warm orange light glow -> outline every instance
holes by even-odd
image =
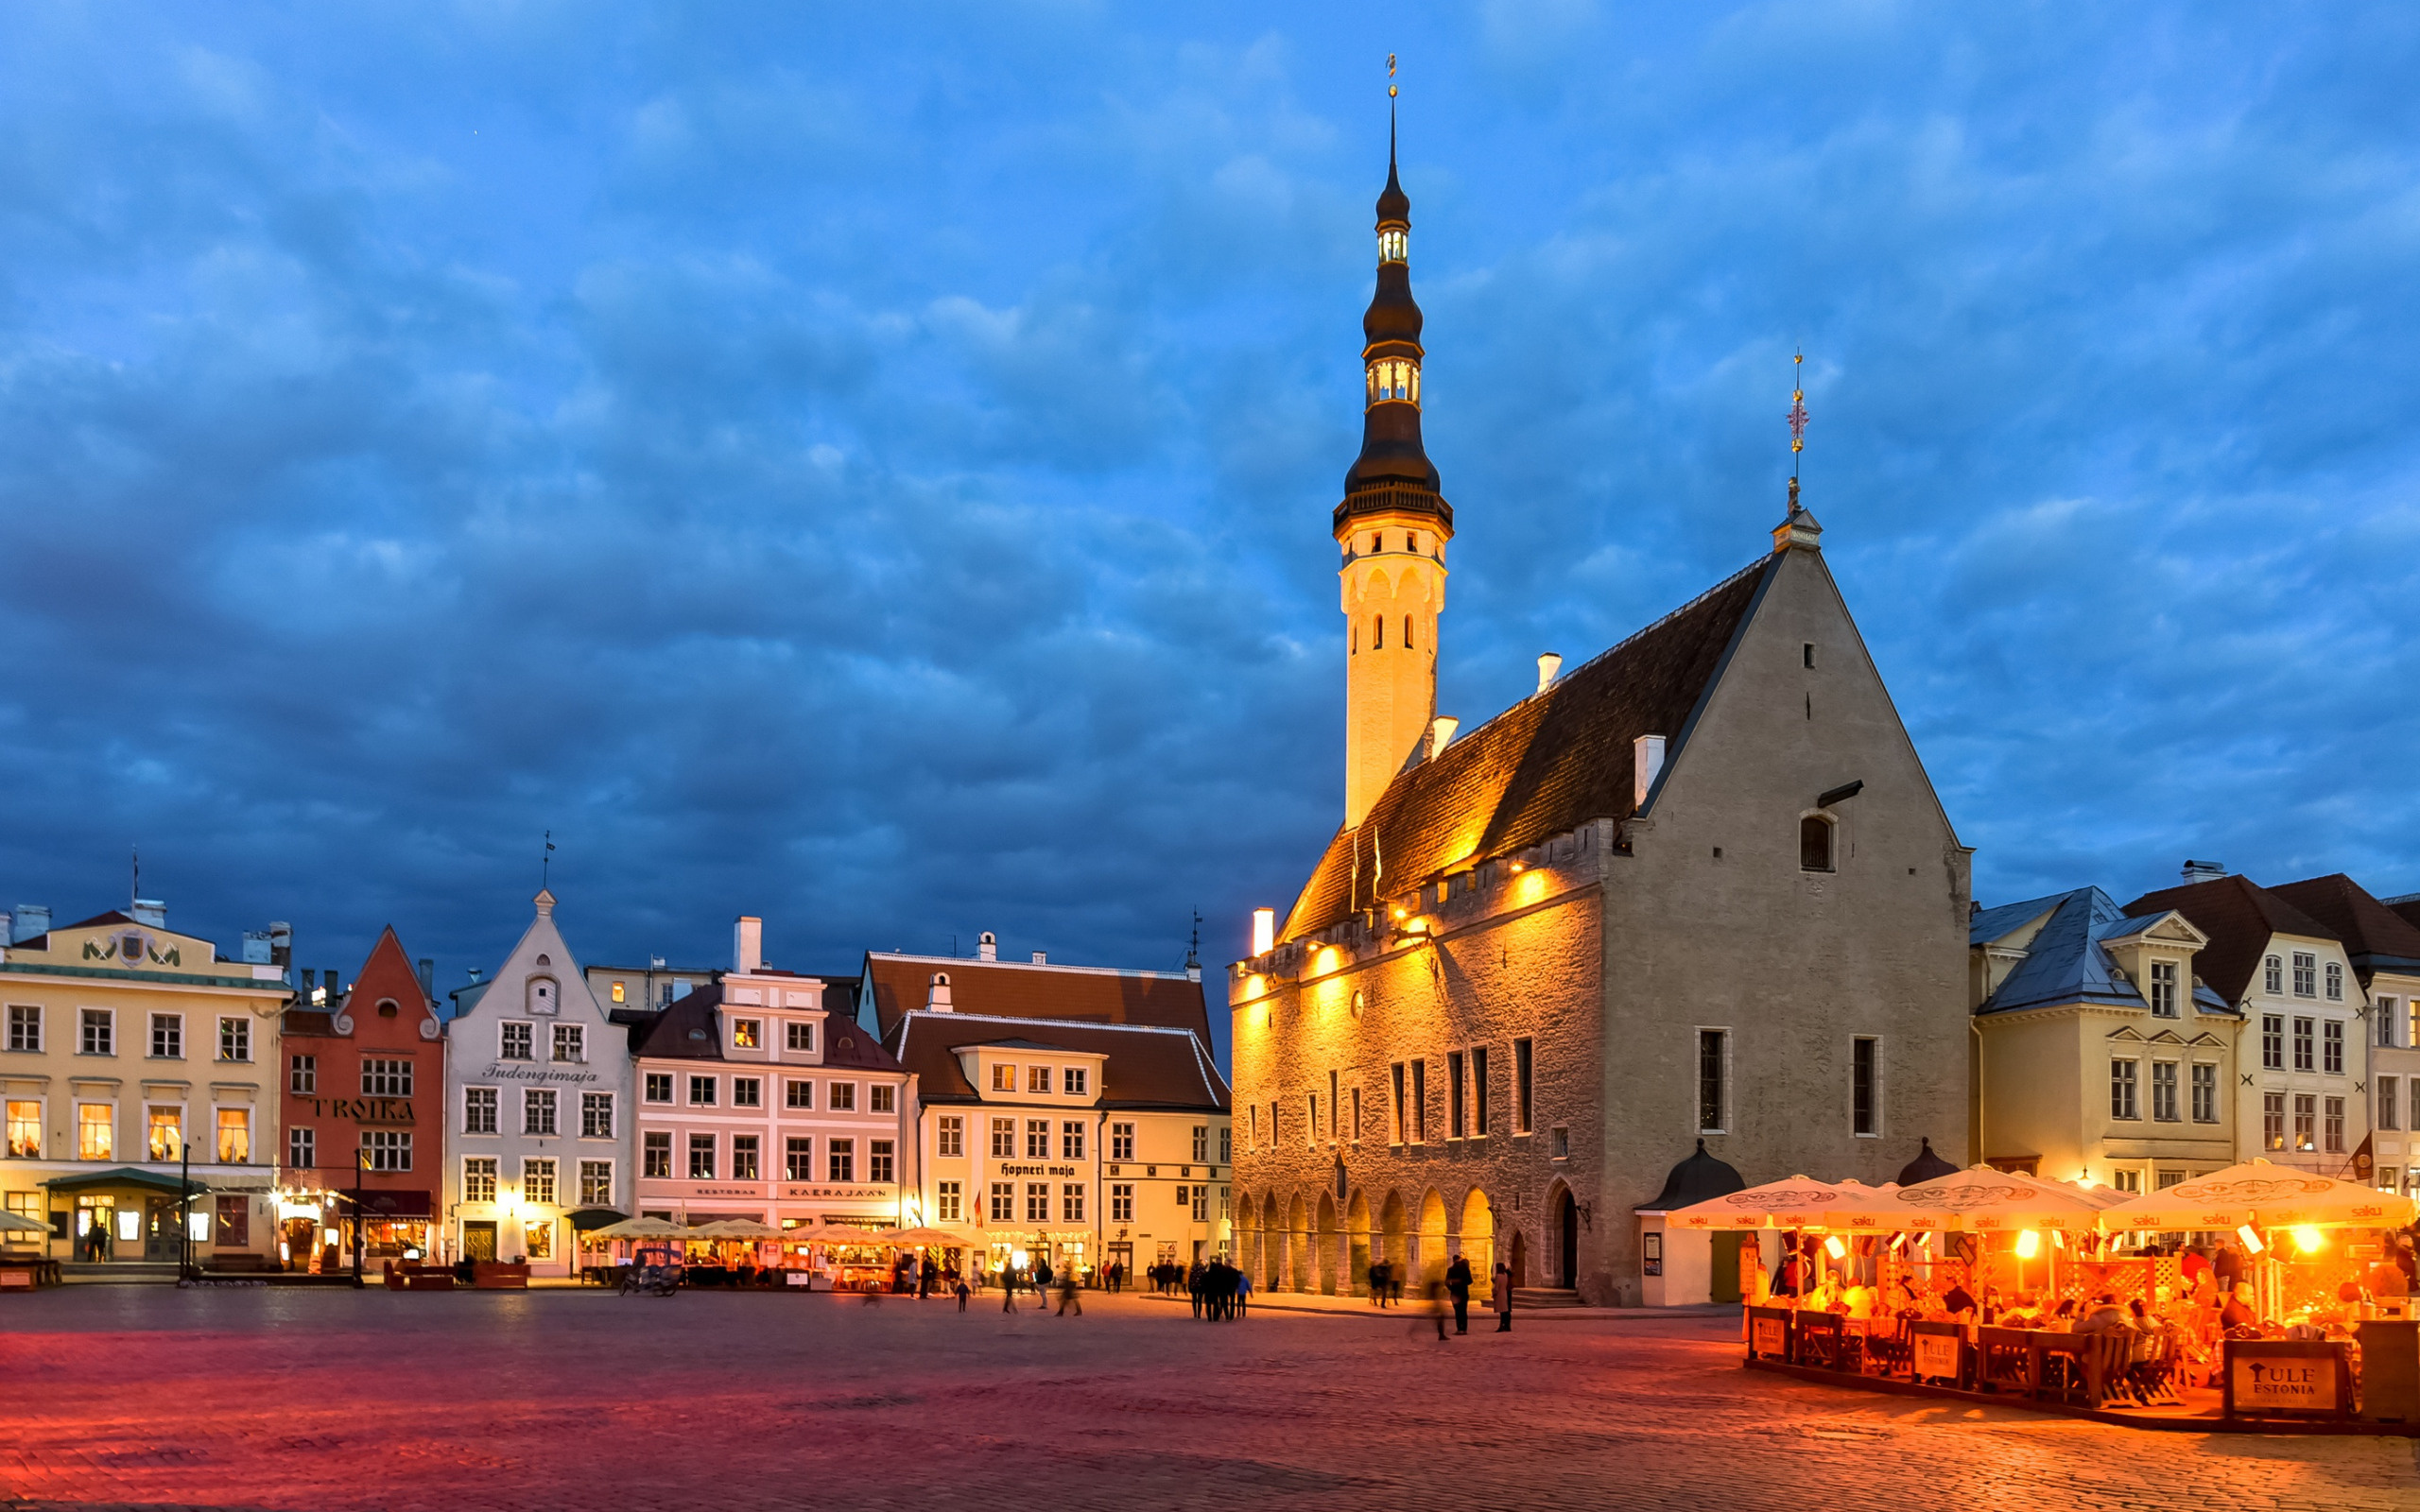
[[[1403,919],[1407,915],[1408,910],[1402,907],[1398,907],[1393,910],[1393,917],[1399,920]]]
[[[1838,1236],[1828,1236],[1824,1242],[1824,1248],[1827,1255],[1835,1261],[1842,1260],[1847,1254],[1846,1246]]]
[[[1272,908],[1255,908],[1253,913],[1252,935],[1252,954],[1255,957],[1265,954],[1273,947],[1274,913]]]
[[[2015,1244],[2015,1253],[2021,1259],[2031,1259],[2039,1253],[2041,1246],[2039,1233],[2031,1229],[2024,1229],[2018,1234]]]
[[[1547,876],[1543,872],[1530,872],[1521,877],[1515,887],[1515,903],[1522,905],[1536,902],[1543,897],[1547,889]]]
[[[1331,946],[1321,949],[1315,960],[1315,971],[1322,974],[1336,970],[1340,958],[1340,953]]]
[[[2292,1230],[2292,1236],[2297,1249],[2304,1254],[2314,1253],[2324,1247],[2326,1241],[2321,1230],[2313,1226],[2297,1226]]]

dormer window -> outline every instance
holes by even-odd
[[[1012,1092],[1016,1091],[1015,1065],[999,1061],[994,1064],[992,1071],[992,1088],[994,1091]]]
[[[1418,364],[1408,359],[1391,358],[1369,363],[1367,370],[1368,404],[1390,400],[1418,403],[1420,398],[1420,376]]]
[[[735,1048],[752,1049],[759,1048],[761,1040],[761,1021],[751,1019],[738,1019],[732,1022],[732,1042]]]
[[[2174,1018],[2179,1017],[2179,973],[2177,964],[2171,961],[2153,961],[2150,967],[2150,1003],[2152,1014],[2158,1017]]]
[[[1378,247],[1381,263],[1403,263],[1408,261],[1408,228],[1396,226],[1384,229],[1378,232]]]

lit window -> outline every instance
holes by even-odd
[[[491,1203],[496,1199],[497,1161],[493,1157],[466,1159],[463,1163],[463,1194],[465,1202]]]
[[[732,1030],[732,1042],[735,1048],[753,1049],[760,1047],[761,1032],[761,1022],[753,1019],[733,1020]]]
[[[1378,232],[1379,254],[1382,262],[1399,263],[1408,261],[1408,231],[1398,227],[1391,227]]]
[[[113,1108],[112,1105],[88,1103],[78,1105],[78,1154],[79,1160],[90,1160],[113,1159]]]
[[[11,1100],[7,1103],[7,1153],[9,1158],[30,1159],[39,1158],[42,1146],[42,1104],[36,1100]]]
[[[182,1108],[174,1106],[151,1106],[148,1110],[147,1148],[150,1159],[156,1161],[169,1161],[178,1160],[182,1147]]]
[[[992,1090],[995,1091],[1014,1092],[1016,1089],[1015,1067],[1010,1063],[994,1063],[992,1069]]]
[[[251,1156],[251,1110],[248,1108],[216,1109],[217,1160],[223,1164],[242,1164],[250,1162]]]
[[[643,1138],[643,1177],[650,1179],[669,1179],[672,1176],[672,1135],[668,1132],[648,1132]]]

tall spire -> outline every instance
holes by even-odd
[[[1346,476],[1344,500],[1336,507],[1334,524],[1340,534],[1349,528],[1352,516],[1374,509],[1409,510],[1437,519],[1450,532],[1452,511],[1440,495],[1441,477],[1425,454],[1420,419],[1423,315],[1411,293],[1409,270],[1409,201],[1399,181],[1396,86],[1390,83],[1390,172],[1374,208],[1379,256],[1373,300],[1364,315],[1365,426],[1363,446]]]

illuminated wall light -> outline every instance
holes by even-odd
[[[1340,954],[1334,946],[1322,948],[1316,959],[1315,970],[1322,973],[1331,972],[1337,969],[1340,958]]]
[[[1252,954],[1255,957],[1265,954],[1272,949],[1274,941],[1274,914],[1272,908],[1262,907],[1253,910],[1252,936]]]
[[[2238,1227],[2237,1234],[2251,1254],[2256,1255],[2263,1252],[2267,1246],[2251,1225],[2246,1224]]]
[[[2040,1234],[2032,1229],[2024,1229],[2018,1234],[2015,1244],[2015,1253],[2021,1259],[2031,1259],[2039,1253],[2041,1246]]]
[[[1842,1260],[1847,1254],[1846,1246],[1838,1236],[1828,1236],[1824,1241],[1824,1249],[1827,1255],[1835,1261]]]
[[[2315,1253],[2325,1246],[2325,1238],[2320,1229],[2312,1226],[2297,1226],[2292,1230],[2292,1236],[2297,1249],[2304,1254]]]

